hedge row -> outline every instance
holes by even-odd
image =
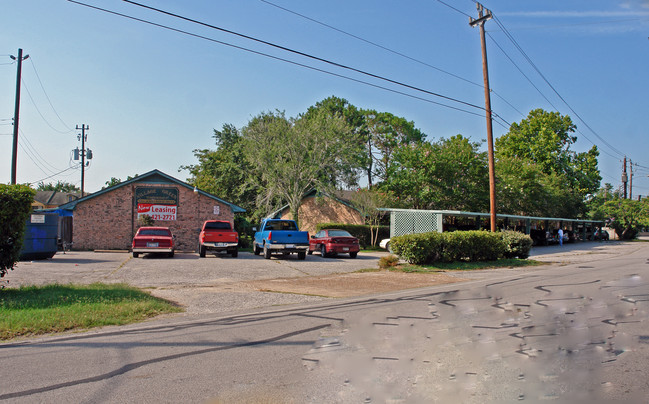
[[[524,259],[528,257],[532,242],[530,237],[521,233],[513,231],[506,231],[495,233],[484,231],[456,231],[443,233],[434,232],[430,233],[410,234],[392,238],[390,243],[392,251],[410,263],[415,264],[424,264],[437,262],[472,261],[482,261],[495,260],[501,258],[519,258]]]
[[[25,185],[12,185],[0,184],[0,277],[3,277],[7,271],[13,269],[14,264],[18,261],[22,246],[22,242],[26,221],[31,211],[31,205],[36,191]]]
[[[371,245],[370,225],[358,225],[339,223],[320,223],[316,225],[316,232],[325,229],[335,229],[346,230],[353,236],[359,238],[359,244],[364,248]],[[389,226],[379,226],[379,230],[377,240],[377,245],[380,240],[385,239],[390,237],[390,231]],[[376,228],[374,230],[376,233]]]

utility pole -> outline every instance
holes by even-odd
[[[15,106],[13,136],[12,161],[11,184],[16,185],[17,152],[18,146],[19,117],[20,98],[21,82],[22,61],[27,59],[30,55],[22,56],[23,51],[20,47],[18,50],[18,57],[10,56],[10,58],[17,61],[17,70],[16,91]]]
[[[85,175],[85,163],[86,151],[85,144],[86,136],[85,131],[90,129],[88,125],[82,124],[80,129],[79,125],[76,126],[76,130],[81,130],[82,132],[80,136],[82,144],[81,153],[80,151],[81,157],[81,197],[85,196],[84,195]]]
[[[628,180],[627,171],[626,157],[625,155],[623,162],[623,171],[621,181],[622,179],[623,187],[623,193],[624,199],[627,199],[627,184]]]
[[[492,18],[491,12],[483,7],[480,3],[476,3],[479,16],[478,20],[470,17],[470,27],[479,26],[481,40],[484,83],[486,120],[487,128],[488,152],[489,177],[490,195],[490,217],[491,231],[496,232],[496,206],[495,183],[495,167],[492,122],[492,114],[490,98],[490,90],[488,70],[487,56],[485,34],[484,25],[486,21]]]
[[[630,171],[629,176],[629,199],[633,199],[632,187],[633,179],[633,164],[631,159],[629,159],[629,167]]]

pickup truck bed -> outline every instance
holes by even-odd
[[[272,254],[279,254],[288,255],[292,253],[297,253],[298,259],[304,260],[309,247],[309,239],[308,232],[303,231],[299,231],[295,222],[291,220],[273,219],[267,219],[261,222],[260,229],[255,234],[253,244],[253,254],[258,255],[263,251],[265,259],[270,259]]]

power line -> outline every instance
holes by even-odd
[[[20,132],[22,137],[27,143],[30,147],[34,154],[38,156],[42,162],[46,164],[52,168],[51,172],[60,170],[60,168],[56,167],[48,162],[37,150],[29,140],[28,138],[22,129],[19,129]]]
[[[27,86],[24,80],[21,80],[24,87],[30,99],[36,110],[45,123],[53,130],[61,134],[66,134],[70,132],[71,131],[61,131],[54,127],[45,117],[38,107]]]
[[[319,57],[300,51],[295,50],[281,45],[279,45],[230,30],[196,20],[163,10],[142,4],[129,0],[121,0],[127,3],[172,17],[203,26],[246,39],[288,52],[324,63],[340,68],[348,70],[393,84],[424,93],[455,102],[474,108],[484,110],[484,108],[452,97],[443,95],[432,91],[426,90],[378,75],[371,73],[336,62]]]
[[[34,182],[28,183],[31,185],[39,183],[43,181],[51,178],[61,174],[67,171],[72,170],[77,168],[75,167],[70,167],[66,169],[54,174]]]
[[[372,83],[329,71],[279,57],[236,45],[168,26],[150,21],[127,15],[98,7],[72,0],[67,1],[93,9],[122,17],[182,34],[194,37],[216,43],[233,48],[287,63],[351,81],[387,91],[440,106],[478,116],[482,116],[482,114],[445,104],[382,86]],[[484,110],[478,106],[473,107]]]
[[[493,17],[499,27],[502,29],[505,34],[532,67],[559,98],[580,121],[599,139],[608,147],[613,151],[623,157],[624,153],[620,151],[609,143],[595,131],[588,124],[572,107],[563,97],[542,73],[540,70],[508,31],[496,16]]]
[[[68,133],[74,131],[74,129],[70,128],[70,126],[63,121],[59,114],[54,107],[46,91],[40,78],[40,76],[37,71],[35,65],[33,61],[33,56],[29,59],[35,73],[41,88],[50,106],[55,114],[63,125],[65,127],[68,129]]]
[[[262,2],[315,23],[376,47],[409,60],[430,68],[478,87],[483,88],[482,84],[470,80],[430,64],[421,60],[405,54],[382,45],[328,24],[313,18],[278,5],[267,0],[259,0]],[[523,116],[525,116],[519,111],[507,100],[491,88],[490,91],[517,112]],[[470,16],[440,0],[436,0],[441,3],[467,16]],[[503,120],[503,122],[509,126],[507,122]],[[499,125],[503,126],[500,122]]]

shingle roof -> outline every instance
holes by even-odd
[[[153,183],[159,183],[164,184],[173,183],[186,188],[193,190],[195,187],[175,178],[156,169],[155,169],[146,173],[107,188],[101,190],[79,199],[60,206],[61,209],[72,210],[76,208],[77,204],[115,190],[121,187],[140,182]],[[236,205],[226,201],[214,195],[199,189],[198,193],[205,196],[227,205],[231,208],[233,213],[244,213],[246,210]]]

